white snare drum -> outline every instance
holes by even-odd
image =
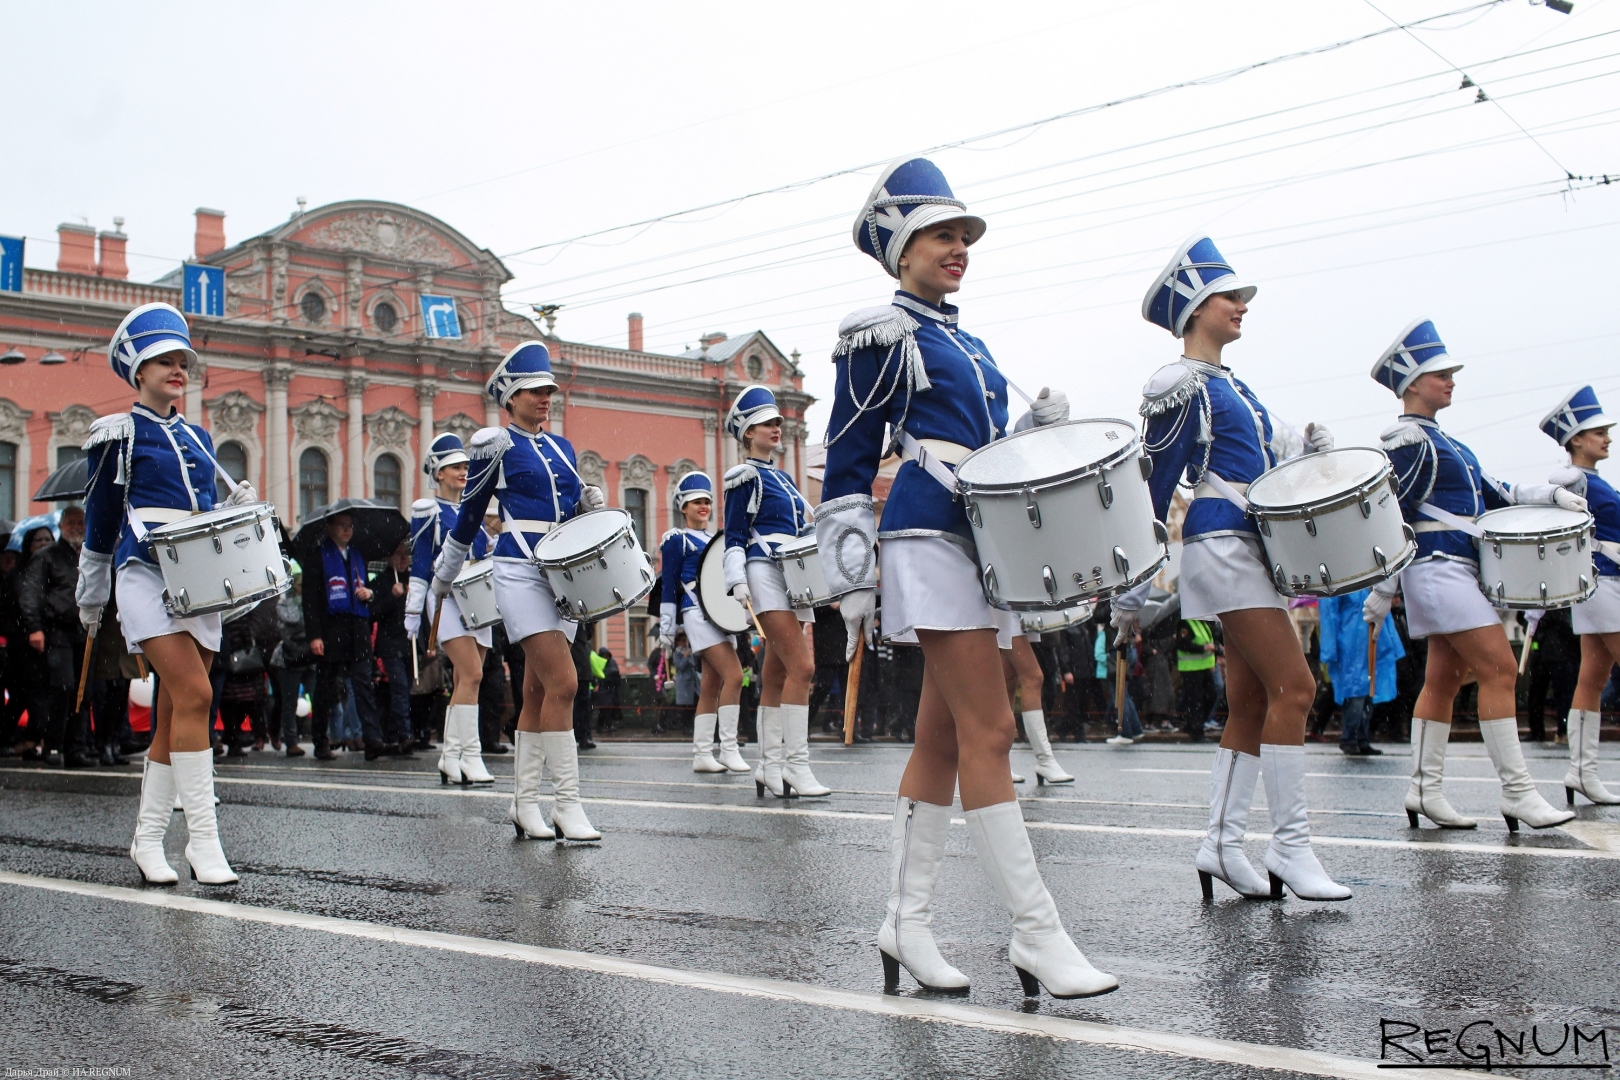
[[[1551,609],[1568,607],[1590,598],[1597,590],[1592,558],[1594,527],[1592,515],[1555,506],[1527,505],[1499,508],[1481,515],[1476,522],[1484,533],[1478,542],[1481,589],[1495,606],[1511,609]]]
[[[1022,629],[1027,636],[1038,636],[1045,633],[1056,631],[1090,621],[1095,611],[1095,604],[1085,603],[1074,607],[1052,611],[1024,612],[1020,617]]]
[[[955,473],[973,532],[985,596],[994,607],[1019,611],[1054,610],[1117,595],[1151,578],[1169,558],[1166,529],[1154,519],[1147,479],[1153,466],[1143,453],[1134,425],[1119,419],[1078,420],[1030,429],[989,444],[964,458]]]
[[[1397,573],[1416,556],[1416,544],[1411,528],[1404,523],[1395,488],[1391,463],[1381,449],[1345,448],[1300,456],[1275,466],[1251,483],[1246,494],[1260,530],[1275,587],[1284,595],[1336,596],[1370,586]]]
[[[245,607],[285,592],[291,587],[290,570],[279,547],[273,509],[270,503],[259,502],[205,511],[151,530],[147,537],[159,563],[165,586],[164,606],[172,616],[189,617]]]
[[[628,609],[648,594],[656,580],[649,560],[639,544],[629,514],[620,508],[608,508],[581,514],[550,531],[534,548],[534,562],[540,566],[556,596],[557,609],[567,618],[578,621],[599,619]]]
[[[453,581],[452,587],[463,627],[468,630],[475,631],[502,621],[502,616],[497,605],[494,590],[494,560],[486,558],[466,564],[461,572]]]
[[[724,565],[725,537],[722,531],[710,540],[701,558],[696,591],[700,609],[709,622],[725,633],[734,634],[750,629],[751,621],[744,605],[731,596],[726,588]]]
[[[816,536],[812,534],[784,543],[778,548],[774,559],[782,571],[786,584],[789,603],[796,608],[815,608],[831,602],[832,598],[823,573]]]

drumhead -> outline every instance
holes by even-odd
[[[1575,531],[1579,531],[1588,525],[1590,518],[1589,514],[1549,505],[1522,505],[1502,508],[1485,513],[1477,519],[1477,524],[1489,536],[1532,536]]]
[[[225,529],[259,520],[268,520],[273,510],[269,503],[258,502],[217,508],[197,513],[178,521],[168,523],[149,530],[149,536],[159,540],[195,534],[204,535],[215,529]]]
[[[959,464],[955,475],[964,486],[983,489],[1012,488],[1049,482],[1096,469],[1132,448],[1137,436],[1135,427],[1120,419],[1087,419],[1033,428],[1002,438],[970,454]]]
[[[701,559],[696,592],[702,612],[709,621],[724,632],[734,634],[747,630],[750,625],[747,609],[727,592],[725,585],[724,559],[725,537],[723,532],[712,537]]]
[[[545,535],[535,547],[534,554],[537,561],[558,563],[570,561],[600,548],[622,530],[629,527],[631,520],[627,512],[619,508],[606,508],[586,513],[571,519]]]
[[[1352,447],[1325,452],[1306,454],[1282,463],[1263,474],[1250,485],[1246,494],[1249,502],[1259,508],[1287,508],[1321,503],[1359,490],[1375,478],[1389,463],[1382,450]]]
[[[780,561],[792,558],[808,553],[814,553],[817,549],[817,537],[814,533],[796,538],[780,545],[777,550],[777,556]]]
[[[454,580],[455,584],[464,585],[480,577],[493,574],[494,562],[491,557],[466,563],[461,571]]]

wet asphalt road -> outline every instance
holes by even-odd
[[[1496,810],[1497,786],[1480,744],[1454,745],[1447,786],[1455,806],[1482,819],[1477,833],[1410,831],[1399,805],[1409,761],[1401,746],[1371,760],[1310,746],[1308,786],[1321,861],[1356,893],[1348,904],[1244,903],[1218,884],[1215,903],[1202,902],[1190,860],[1205,819],[1209,748],[1059,746],[1076,785],[1027,789],[1024,810],[1047,882],[1077,943],[1123,985],[1118,993],[1086,1001],[1025,1000],[1005,955],[1009,927],[975,861],[963,827],[953,828],[936,898],[936,932],[943,950],[974,982],[968,1000],[928,996],[903,979],[902,999],[884,998],[874,938],[886,891],[888,820],[906,747],[813,745],[813,765],[835,795],[788,805],[756,798],[749,778],[693,776],[683,744],[604,744],[581,757],[588,811],[605,839],[588,847],[515,841],[506,817],[512,758],[489,758],[496,789],[442,789],[430,755],[403,762],[289,760],[266,752],[219,763],[220,827],[240,885],[143,890],[127,854],[139,782],[137,769],[65,773],[0,767],[0,1069],[112,1067],[129,1076],[759,1077],[916,1077],[1401,1075],[1375,1071],[1381,1018],[1456,1030],[1474,1020],[1555,1033],[1566,1021],[1609,1032],[1611,1060],[1620,1060],[1620,979],[1615,966],[1620,810],[1583,806],[1574,825],[1510,839]],[[1563,751],[1527,748],[1542,794],[1562,805]],[[174,816],[168,858],[184,874],[182,817]],[[1033,779],[1031,756],[1020,746],[1013,763]],[[1620,784],[1620,762],[1604,762],[1605,779]],[[200,911],[184,897],[226,902]]]

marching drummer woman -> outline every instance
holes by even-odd
[[[121,629],[130,651],[144,654],[157,675],[156,722],[145,768],[132,855],[146,883],[169,884],[179,880],[164,855],[164,840],[178,793],[189,836],[185,852],[194,879],[217,886],[238,881],[221,848],[216,821],[209,717],[213,695],[208,670],[221,641],[221,614],[175,618],[164,608],[164,580],[146,536],[149,530],[214,508],[216,464],[209,434],[187,423],[174,404],[186,393],[189,364],[195,360],[184,316],[168,304],[152,303],[131,311],[117,328],[108,353],[112,370],[139,393],[130,412],[97,418],[86,443],[91,472],[77,594],[80,617],[93,640],[114,586]],[[234,486],[227,504],[257,502],[253,489],[246,483]]]
[[[732,636],[714,626],[703,613],[695,594],[703,555],[711,539],[707,526],[713,507],[713,483],[705,473],[691,471],[675,484],[674,505],[683,525],[667,532],[660,547],[662,584],[660,610],[659,645],[666,657],[672,655],[677,628],[684,630],[694,653],[702,656],[702,680],[694,720],[694,773],[750,772],[737,747],[742,669]],[[714,757],[713,748],[717,725],[722,749],[719,761]]]
[[[1015,731],[997,640],[997,619],[980,586],[969,525],[949,467],[1007,432],[1007,383],[982,341],[959,330],[957,308],[944,303],[967,271],[969,246],[985,233],[984,220],[967,214],[936,165],[917,157],[887,167],[854,223],[855,245],[900,282],[891,305],[854,312],[841,325],[822,505],[815,510],[818,547],[830,593],[840,598],[850,654],[859,646],[875,610],[881,558],[884,634],[891,638],[914,633],[926,658],[914,747],[905,769],[893,818],[888,906],[877,940],[890,989],[902,964],[924,987],[965,992],[969,980],[939,954],[931,932],[931,902],[958,786],[970,837],[981,866],[1014,919],[1009,954],[1027,993],[1081,998],[1114,990],[1118,980],[1092,966],[1065,932],[1056,904],[1041,879],[1013,787],[1008,757]],[[882,460],[894,448],[903,455],[878,530],[871,491]],[[1067,399],[1058,393],[1041,399],[1034,420],[1046,423],[1067,419]]]
[[[455,678],[438,765],[442,784],[492,784],[494,779],[483,764],[477,718],[477,704],[485,654],[492,644],[492,626],[471,630],[464,627],[454,593],[444,595],[438,622],[438,642],[451,661]],[[413,502],[411,528],[413,556],[406,606],[405,630],[414,643],[419,636],[435,560],[456,523],[459,504],[467,481],[469,460],[459,436],[447,432],[436,437],[425,456],[423,470],[436,485],[436,497]],[[473,540],[470,557],[482,560],[488,553],[488,537],[480,530]]]
[[[1575,816],[1549,805],[1536,790],[1526,768],[1519,741],[1516,702],[1517,666],[1497,609],[1486,598],[1479,583],[1473,519],[1485,511],[1513,504],[1549,504],[1584,510],[1586,500],[1554,485],[1507,485],[1486,475],[1470,448],[1442,432],[1434,417],[1453,402],[1454,374],[1462,366],[1450,357],[1433,322],[1422,318],[1409,325],[1381,355],[1370,375],[1403,401],[1403,415],[1382,436],[1382,446],[1392,462],[1403,516],[1416,534],[1417,556],[1397,577],[1374,586],[1362,607],[1368,623],[1382,623],[1399,585],[1411,638],[1428,638],[1426,673],[1412,723],[1413,775],[1404,803],[1411,826],[1417,827],[1419,813],[1444,828],[1475,828],[1478,822],[1457,813],[1443,795],[1442,781],[1454,699],[1471,670],[1477,678],[1479,729],[1501,783],[1500,809],[1511,831],[1520,820],[1538,829],[1560,824]]]
[[[739,393],[725,419],[726,430],[741,443],[746,460],[725,473],[725,586],[738,601],[750,605],[766,638],[758,722],[761,759],[755,771],[756,788],[779,797],[829,795],[831,790],[816,779],[809,766],[808,703],[815,662],[800,625],[814,620],[810,608],[796,609],[789,603],[785,578],[774,557],[779,546],[813,530],[811,509],[788,475],[773,464],[782,440],[782,419],[773,393],[766,387],[751,384]]]
[[[1210,816],[1206,835],[1194,859],[1205,898],[1212,897],[1212,879],[1219,879],[1247,898],[1281,897],[1284,885],[1302,900],[1347,900],[1352,892],[1329,877],[1312,850],[1304,789],[1304,733],[1316,685],[1281,596],[1273,585],[1258,531],[1240,494],[1266,470],[1299,453],[1332,450],[1333,436],[1322,425],[1308,425],[1303,439],[1273,417],[1251,389],[1223,363],[1223,348],[1240,338],[1243,318],[1257,287],[1243,284],[1210,238],[1201,236],[1184,243],[1144,297],[1142,316],[1183,341],[1183,358],[1159,370],[1144,388],[1145,446],[1154,463],[1150,485],[1156,517],[1164,520],[1176,487],[1185,480],[1194,490],[1184,523],[1180,592],[1183,619],[1220,619],[1226,645],[1229,718],[1212,767]],[[1247,861],[1242,844],[1256,782],[1263,775],[1274,833],[1265,857],[1270,884]],[[1146,586],[1114,602],[1114,623],[1123,639],[1130,640]]]
[[[1596,472],[1597,463],[1609,457],[1613,421],[1606,417],[1591,386],[1585,386],[1570,395],[1543,420],[1540,428],[1568,451],[1572,464],[1551,476],[1551,481],[1586,499],[1601,550],[1592,553],[1598,591],[1572,610],[1573,629],[1580,636],[1582,653],[1579,678],[1568,719],[1570,765],[1564,781],[1568,803],[1572,807],[1577,791],[1596,804],[1620,805],[1620,795],[1610,792],[1597,777],[1601,695],[1613,665],[1620,662],[1620,494]]]
[[[474,434],[469,451],[470,473],[455,525],[435,563],[431,590],[436,597],[446,597],[483,525],[485,510],[498,494],[502,527],[494,552],[494,591],[509,640],[520,644],[527,659],[523,706],[517,727],[513,818],[519,835],[553,840],[554,830],[568,840],[600,840],[579,800],[577,747],[572,730],[572,711],[577,682],[570,648],[579,624],[561,617],[551,588],[533,557],[534,546],[553,528],[582,512],[599,509],[605,504],[601,489],[583,483],[577,471],[575,450],[567,440],[543,430],[556,384],[545,345],[531,340],[511,349],[486,382],[485,392],[509,414],[510,426],[482,428]],[[537,808],[543,766],[550,766],[555,788],[551,827]],[[448,713],[459,713],[457,730],[476,734],[477,704],[452,705]]]

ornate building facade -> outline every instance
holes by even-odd
[[[762,333],[706,335],[701,348],[676,356],[643,351],[641,315],[630,315],[624,349],[572,343],[503,305],[500,291],[512,277],[499,258],[428,214],[390,202],[348,201],[302,212],[277,228],[228,246],[222,212],[198,209],[194,261],[225,270],[224,314],[188,316],[200,364],[191,381],[184,413],[210,428],[226,471],[252,481],[294,530],[313,508],[346,496],[378,499],[403,508],[428,491],[420,454],[437,433],[453,430],[464,438],[501,418],[481,385],[506,351],[525,339],[545,340],[562,389],[553,398],[551,428],[576,446],[582,475],[633,515],[649,551],[671,524],[670,485],[695,468],[718,478],[738,457],[721,424],[732,397],[749,381],[774,388],[786,418],[782,465],[805,484],[806,396],[795,357],[785,355]],[[57,269],[25,268],[21,292],[0,291],[0,516],[18,519],[50,508],[29,498],[51,470],[75,457],[95,416],[127,409],[132,395],[106,367],[105,344],[128,309],[157,300],[183,307],[181,270],[151,285],[127,281],[123,234],[63,225]],[[646,655],[646,627],[623,615],[602,625],[598,636],[632,665]]]

